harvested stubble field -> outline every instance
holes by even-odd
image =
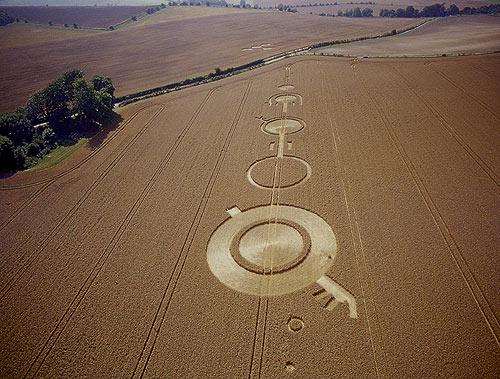
[[[339,54],[347,56],[377,56],[381,57],[392,56],[432,56],[446,54],[462,54],[496,52],[500,51],[500,17],[484,15],[452,17],[436,19],[418,28],[399,35],[385,38],[362,41],[318,49],[317,52],[327,54]]]
[[[378,34],[415,24],[418,20],[402,19],[375,19],[371,20],[323,19],[316,16],[285,14],[278,12],[250,11],[243,13],[232,13],[229,18],[226,14],[160,22],[108,32],[68,39],[64,43],[47,41],[23,46],[1,46],[0,67],[9,67],[5,70],[0,70],[0,92],[2,96],[0,111],[10,110],[25,103],[31,93],[43,87],[66,70],[77,67],[89,74],[102,74],[112,77],[118,96],[209,73],[217,67],[225,68],[242,64],[283,51],[305,46],[323,40],[331,40]],[[254,45],[260,45],[270,43],[274,46],[272,51],[260,49],[249,53],[241,49]],[[14,27],[0,31],[0,35],[15,32]]]
[[[285,377],[499,377],[499,234],[500,106],[499,55],[472,57],[401,60],[393,59],[357,61],[323,57],[297,58],[218,82],[138,103],[120,110],[125,121],[99,145],[80,150],[57,167],[35,173],[22,173],[1,181],[0,262],[0,376],[75,377]]]
[[[13,17],[32,22],[46,24],[50,21],[54,24],[64,25],[65,24],[72,25],[75,23],[79,26],[101,28],[105,28],[119,23],[145,11],[146,7],[132,6],[108,7],[96,7],[92,6],[82,7],[75,7],[71,6],[63,7],[48,7],[44,6],[32,7],[26,7],[18,6],[16,7],[0,7],[0,9],[6,12]]]

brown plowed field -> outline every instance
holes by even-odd
[[[0,377],[207,377],[250,378],[401,377],[499,377],[500,369],[499,225],[500,109],[499,54],[479,57],[357,61],[339,58],[297,58],[222,81],[138,103],[120,110],[124,121],[99,144],[82,149],[56,167],[40,172],[22,173],[0,181],[2,253],[0,257]],[[266,181],[262,165],[258,180],[269,189],[250,184],[249,169],[270,161],[274,168]],[[292,161],[309,169],[310,176],[296,175],[282,165]]]
[[[51,21],[55,24],[63,25],[67,24],[71,25],[75,23],[80,26],[91,27],[106,28],[128,19],[145,11],[145,6],[135,6],[105,7],[76,7],[72,6],[64,7],[48,7],[44,6],[32,7],[0,7],[0,9],[6,12],[13,17],[32,22],[46,24]]]
[[[279,12],[249,11],[240,13],[167,21],[110,32],[97,33],[90,36],[53,42],[49,41],[15,47],[11,45],[3,47],[1,42],[0,69],[0,89],[1,94],[0,111],[7,111],[24,104],[31,93],[43,87],[68,69],[79,68],[90,74],[103,74],[112,77],[118,96],[209,73],[217,67],[225,68],[242,64],[283,51],[305,46],[323,40],[331,40],[378,34],[414,24],[417,20],[401,19],[375,19],[371,20],[323,19],[316,16],[285,14]],[[272,43],[272,50],[261,49],[248,52],[242,49],[261,44]],[[15,32],[15,28],[0,31],[0,36],[5,32]]]
[[[329,54],[338,54],[349,56],[389,57],[394,56],[433,56],[445,54],[464,54],[494,52],[500,51],[500,17],[483,15],[452,17],[436,19],[418,28],[399,35],[380,39],[373,39],[319,49],[318,52]]]

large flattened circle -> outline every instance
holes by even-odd
[[[298,132],[304,128],[305,124],[303,120],[293,117],[287,117],[286,119],[276,118],[269,120],[262,125],[262,131],[268,134],[275,135],[279,135],[281,130],[286,134],[292,134]]]
[[[257,161],[252,164],[247,171],[247,178],[251,184],[261,189],[273,189],[274,186],[284,189],[295,187],[307,181],[311,175],[312,170],[309,164],[302,159],[294,156],[283,156],[282,158],[274,157],[268,157]],[[279,183],[273,183],[276,168],[279,163],[281,168],[279,178]]]
[[[297,207],[282,205],[284,206],[262,206],[239,213],[230,218],[220,225],[211,236],[207,249],[207,262],[212,273],[225,285],[240,292],[260,296],[276,296],[294,292],[310,285],[326,273],[333,263],[337,250],[336,238],[330,226],[319,216],[312,212]],[[251,226],[268,222],[270,215],[275,215],[282,223],[289,221],[291,225],[296,224],[307,233],[308,239],[310,244],[308,253],[300,262],[278,273],[264,274],[251,271],[238,264],[231,253],[231,246],[235,244],[239,247],[239,241],[233,241]],[[292,248],[294,252],[300,250],[300,246]],[[249,255],[245,250],[242,254]]]

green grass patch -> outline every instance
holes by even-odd
[[[79,148],[87,143],[90,138],[80,138],[77,143],[67,146],[59,146],[55,148],[42,158],[33,166],[25,171],[32,171],[44,169],[51,167],[55,165],[68,157]]]

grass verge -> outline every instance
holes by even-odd
[[[55,165],[63,160],[69,156],[79,148],[87,143],[90,138],[80,138],[77,143],[67,146],[59,146],[55,148],[42,158],[33,166],[27,169],[26,171],[32,171],[44,169],[51,167]]]

